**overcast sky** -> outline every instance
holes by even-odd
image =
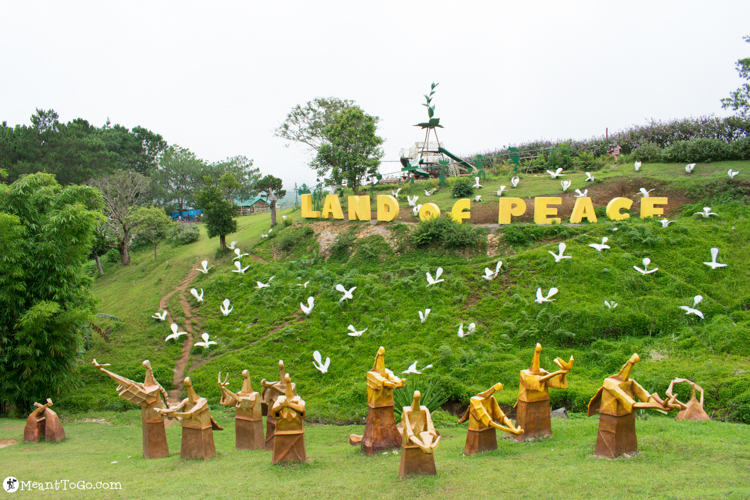
[[[107,119],[130,128],[140,124],[211,162],[241,154],[253,159],[262,172],[282,177],[286,185],[316,182],[309,151],[272,136],[292,107],[318,97],[332,96],[355,100],[367,113],[380,117],[379,133],[384,139],[385,160],[398,161],[400,148],[408,148],[424,136],[414,124],[427,119],[423,96],[433,81],[440,83],[433,102],[443,125],[439,138],[453,154],[466,155],[533,139],[586,138],[645,122],[711,114],[727,116],[719,101],[742,83],[734,66],[737,59],[750,56],[750,45],[741,39],[750,33],[750,1],[546,2],[522,1],[347,1],[105,2],[0,0],[0,121],[25,125],[36,108],[55,109],[64,122],[80,117],[100,127]],[[399,170],[396,163],[384,164],[382,172]]]

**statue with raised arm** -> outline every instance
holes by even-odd
[[[306,455],[304,435],[305,402],[299,396],[294,394],[290,377],[287,373],[284,378],[285,393],[277,398],[269,413],[275,420],[275,434],[273,448],[273,465],[286,462],[306,462]]]
[[[469,407],[458,423],[462,423],[468,420],[469,424],[464,453],[469,455],[497,449],[496,429],[516,435],[522,434],[525,429],[513,425],[512,421],[504,414],[493,394],[503,389],[503,385],[499,383],[471,398]]]
[[[425,406],[420,405],[421,395],[419,391],[414,391],[412,405],[408,407],[404,407],[402,411],[402,424],[403,428],[402,443],[403,448],[399,470],[400,477],[413,474],[432,475],[437,475],[434,459],[434,452],[437,448],[441,439],[433,425],[429,409]]]
[[[588,417],[599,412],[600,416],[595,455],[613,458],[626,454],[637,452],[637,440],[635,428],[635,410],[648,408],[666,411],[677,408],[672,401],[664,402],[656,393],[650,394],[640,385],[629,377],[633,367],[640,360],[639,355],[634,353],[618,373],[605,379],[602,386],[588,404]]]
[[[216,452],[213,437],[213,430],[224,430],[211,416],[206,398],[199,397],[194,390],[190,378],[186,377],[183,382],[188,395],[182,402],[167,409],[158,408],[154,410],[167,418],[179,420],[182,426],[181,459],[209,459],[215,456]]]
[[[24,442],[36,443],[43,437],[46,442],[58,442],[62,440],[66,437],[63,427],[56,413],[49,408],[54,405],[52,401],[49,397],[44,405],[34,402],[36,409],[32,411],[28,418],[24,430]]]
[[[401,447],[402,437],[397,428],[394,415],[394,407],[393,390],[404,386],[405,380],[398,377],[390,370],[386,369],[384,360],[385,350],[381,345],[376,355],[373,367],[367,374],[368,415],[366,420],[364,436],[350,434],[350,445],[361,445],[361,450],[368,455],[374,455],[388,449]]]
[[[98,364],[94,358],[92,362],[95,367],[118,383],[117,390],[120,397],[141,407],[143,452],[144,458],[158,458],[167,457],[169,453],[165,432],[164,419],[156,410],[163,408],[168,401],[168,395],[164,388],[155,380],[149,360],[144,360],[142,365],[146,370],[145,378],[143,383],[135,382],[127,378],[111,372],[105,369],[110,364]]]
[[[280,372],[280,377],[279,381],[271,382],[267,382],[266,379],[262,379],[261,400],[263,414],[267,415],[266,424],[265,451],[273,451],[274,447],[274,433],[276,422],[272,414],[271,409],[279,397],[285,395],[286,387],[285,383],[286,375],[283,360],[280,360],[278,364]],[[291,391],[296,396],[296,385],[292,384]]]
[[[711,420],[705,411],[703,406],[704,402],[704,390],[700,386],[689,380],[681,378],[675,378],[670,384],[666,394],[670,399],[670,402],[676,404],[680,410],[674,420]],[[690,401],[685,404],[676,399],[677,394],[673,394],[673,384],[683,382],[688,383],[691,387],[692,392]],[[701,392],[700,401],[696,398],[696,389]]]
[[[540,367],[540,354],[543,347],[537,342],[530,369],[520,371],[520,380],[519,395],[515,407],[517,411],[516,424],[523,429],[522,433],[516,435],[515,439],[519,441],[541,437],[548,437],[552,436],[550,417],[550,405],[549,388],[568,388],[567,375],[571,371],[574,360],[572,356],[567,363],[558,357],[553,361],[560,369],[552,373],[548,372]]]
[[[263,429],[262,411],[260,394],[252,389],[248,369],[242,370],[243,384],[241,390],[235,394],[228,389],[228,374],[224,382],[221,381],[221,373],[219,373],[218,382],[222,392],[220,404],[235,407],[235,422],[236,450],[264,450],[265,443]]]

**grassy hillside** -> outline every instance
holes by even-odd
[[[298,212],[285,211],[295,223],[276,226],[268,239],[259,238],[271,228],[268,214],[239,218],[239,231],[227,239],[239,241],[238,247],[268,261],[242,259],[245,275],[233,273],[232,255],[220,255],[217,240],[208,240],[203,229],[200,241],[181,247],[160,246],[156,262],[150,249],[133,252],[131,266],[122,269],[110,263],[94,286],[101,312],[121,318],[121,322],[103,320],[100,326],[112,328],[107,340],[95,334],[80,369],[81,387],[56,400],[61,412],[94,409],[116,410],[134,407],[118,398],[111,382],[90,366],[90,359],[111,363],[113,371],[137,380],[143,377],[140,361],[150,358],[158,381],[171,390],[173,371],[186,340],[164,342],[170,325],[151,319],[161,299],[173,291],[204,258],[213,266],[208,275],[199,274],[188,287],[203,288],[205,301],[199,304],[187,293],[195,334],[207,332],[219,343],[208,350],[192,348],[186,369],[198,393],[217,406],[220,392],[216,380],[219,370],[239,384],[241,369],[248,368],[257,390],[261,379],[277,380],[277,360],[282,359],[306,402],[310,420],[340,423],[360,423],[366,412],[365,374],[380,344],[386,347],[386,365],[398,374],[418,359],[419,366],[434,365],[422,375],[409,377],[421,386],[431,381],[449,396],[449,407],[465,406],[470,396],[500,381],[506,386],[497,399],[508,408],[515,403],[519,371],[529,366],[535,342],[543,343],[542,367],[552,370],[554,357],[576,357],[567,390],[551,390],[553,404],[582,412],[605,376],[615,373],[634,351],[642,355],[633,375],[646,389],[662,394],[673,377],[689,378],[705,388],[707,412],[750,424],[750,224],[748,161],[700,165],[688,176],[681,165],[645,165],[636,173],[631,165],[617,165],[595,173],[596,183],[584,183],[584,173],[567,174],[573,185],[563,196],[563,214],[573,205],[572,190],[588,188],[597,208],[616,195],[636,199],[632,219],[614,223],[600,215],[600,223],[574,227],[516,224],[491,231],[490,244],[457,251],[415,249],[409,242],[409,228],[402,224],[372,225],[365,223],[302,221]],[[637,219],[638,188],[656,189],[651,196],[670,196],[669,218],[676,221],[665,229],[657,221]],[[483,202],[472,205],[472,221],[497,223],[497,197],[487,192],[509,184],[510,175],[500,174],[483,182]],[[522,197],[563,194],[559,182],[542,175],[522,174],[520,186],[509,195]],[[186,323],[178,292],[165,302],[180,327]],[[455,201],[446,188],[424,201],[436,202],[447,213]],[[555,301],[544,305],[534,303],[536,289],[559,288]],[[326,375],[314,369],[312,353],[316,350],[332,360]],[[693,303],[693,296],[701,294],[703,320],[678,308]],[[499,277],[490,283],[480,278],[485,267],[493,268],[498,260],[504,261]],[[549,253],[565,240],[570,258],[555,264]],[[719,261],[729,266],[713,270],[706,266],[712,246],[720,248]],[[441,265],[445,282],[426,288],[425,272],[434,273]],[[659,271],[645,277],[634,270],[646,256]],[[461,340],[456,334],[459,324],[477,323],[477,332]],[[339,302],[338,284],[356,288],[353,301]],[[608,236],[611,249],[600,253],[587,246]],[[403,221],[414,221],[406,204],[406,188],[400,193]],[[314,311],[306,318],[298,305],[314,295]],[[720,215],[707,219],[691,215],[706,205]],[[225,318],[218,309],[223,299],[229,298],[235,309]],[[358,339],[346,335],[349,324],[367,331]],[[732,182],[725,179],[729,166],[744,173]],[[442,411],[435,418],[446,426],[456,419]],[[420,323],[417,310],[433,310],[425,324]],[[417,183],[412,192],[420,195],[432,182]],[[266,282],[274,275],[270,288],[256,289],[256,281]],[[604,299],[620,303],[615,310],[606,309]]]

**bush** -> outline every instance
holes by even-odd
[[[718,139],[695,139],[687,141],[680,141],[671,145],[663,151],[663,157],[665,162],[680,163],[700,162],[705,163],[715,161],[720,161],[730,159],[732,152],[730,145],[725,141]]]
[[[630,157],[635,161],[638,161],[650,163],[661,163],[663,160],[663,150],[656,144],[647,142],[634,149]]]
[[[484,244],[486,229],[468,224],[459,224],[448,218],[448,214],[443,216],[419,222],[416,229],[412,232],[411,239],[415,247],[423,247],[430,246],[451,249],[470,247]]]
[[[292,250],[295,246],[306,238],[307,238],[315,234],[312,228],[306,225],[298,225],[298,226],[283,232],[278,238],[277,248],[281,251],[288,252]]]
[[[512,224],[505,229],[504,236],[505,241],[511,245],[526,245],[538,240],[557,238],[568,238],[577,234],[577,229],[562,225]]]
[[[111,263],[121,263],[121,256],[119,251],[115,248],[111,248],[100,260],[104,262]]]
[[[452,192],[452,196],[455,198],[464,198],[473,196],[474,190],[472,182],[467,178],[459,178],[453,183]]]
[[[183,245],[195,242],[199,239],[200,233],[197,225],[190,223],[184,223],[180,224],[177,224],[170,228],[167,236],[170,241],[177,245]]]

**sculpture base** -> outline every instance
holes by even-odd
[[[306,462],[306,453],[304,441],[304,432],[297,434],[276,434],[274,438],[273,459],[273,464],[277,465],[281,463]]]
[[[401,448],[402,437],[397,428],[394,416],[393,406],[384,406],[386,407],[369,408],[364,435],[361,441],[361,450],[368,455],[374,455],[386,450],[394,448]]]
[[[710,418],[700,405],[691,405],[689,402],[685,410],[680,411],[675,418],[675,420],[710,420]]]
[[[66,436],[63,427],[57,415],[49,409],[44,412],[45,417],[28,420],[24,428],[24,442],[36,443],[43,437],[46,442],[61,442]]]
[[[216,455],[215,447],[213,437],[213,431],[211,427],[205,429],[183,428],[182,427],[181,457],[184,459],[201,459],[206,460],[211,458]]]
[[[142,418],[143,450],[143,455],[145,459],[157,458],[161,458],[169,456],[169,451],[166,438],[164,421],[156,422],[147,422]]]
[[[275,422],[274,418],[267,417],[266,422],[266,431],[264,451],[273,451],[274,449]]]
[[[532,402],[518,401],[517,408],[516,426],[525,429],[523,433],[513,436],[518,441],[524,441],[528,439],[532,439],[552,436],[552,432],[550,418],[550,400],[545,400]]]
[[[236,450],[265,450],[265,441],[263,431],[263,420],[253,420],[235,419],[236,443]]]
[[[466,455],[471,455],[488,451],[492,451],[498,449],[496,433],[496,429],[492,427],[480,430],[475,430],[469,429],[467,435],[464,453]]]
[[[24,442],[33,443],[37,443],[45,434],[45,420],[44,418],[34,421],[28,421],[24,429]]]
[[[399,476],[402,477],[409,475],[437,475],[434,459],[434,455],[425,453],[418,447],[403,448],[399,470]]]
[[[635,428],[635,413],[630,414],[618,417],[605,414],[600,415],[595,455],[604,457],[615,458],[625,454],[633,453],[637,451],[637,438]]]

